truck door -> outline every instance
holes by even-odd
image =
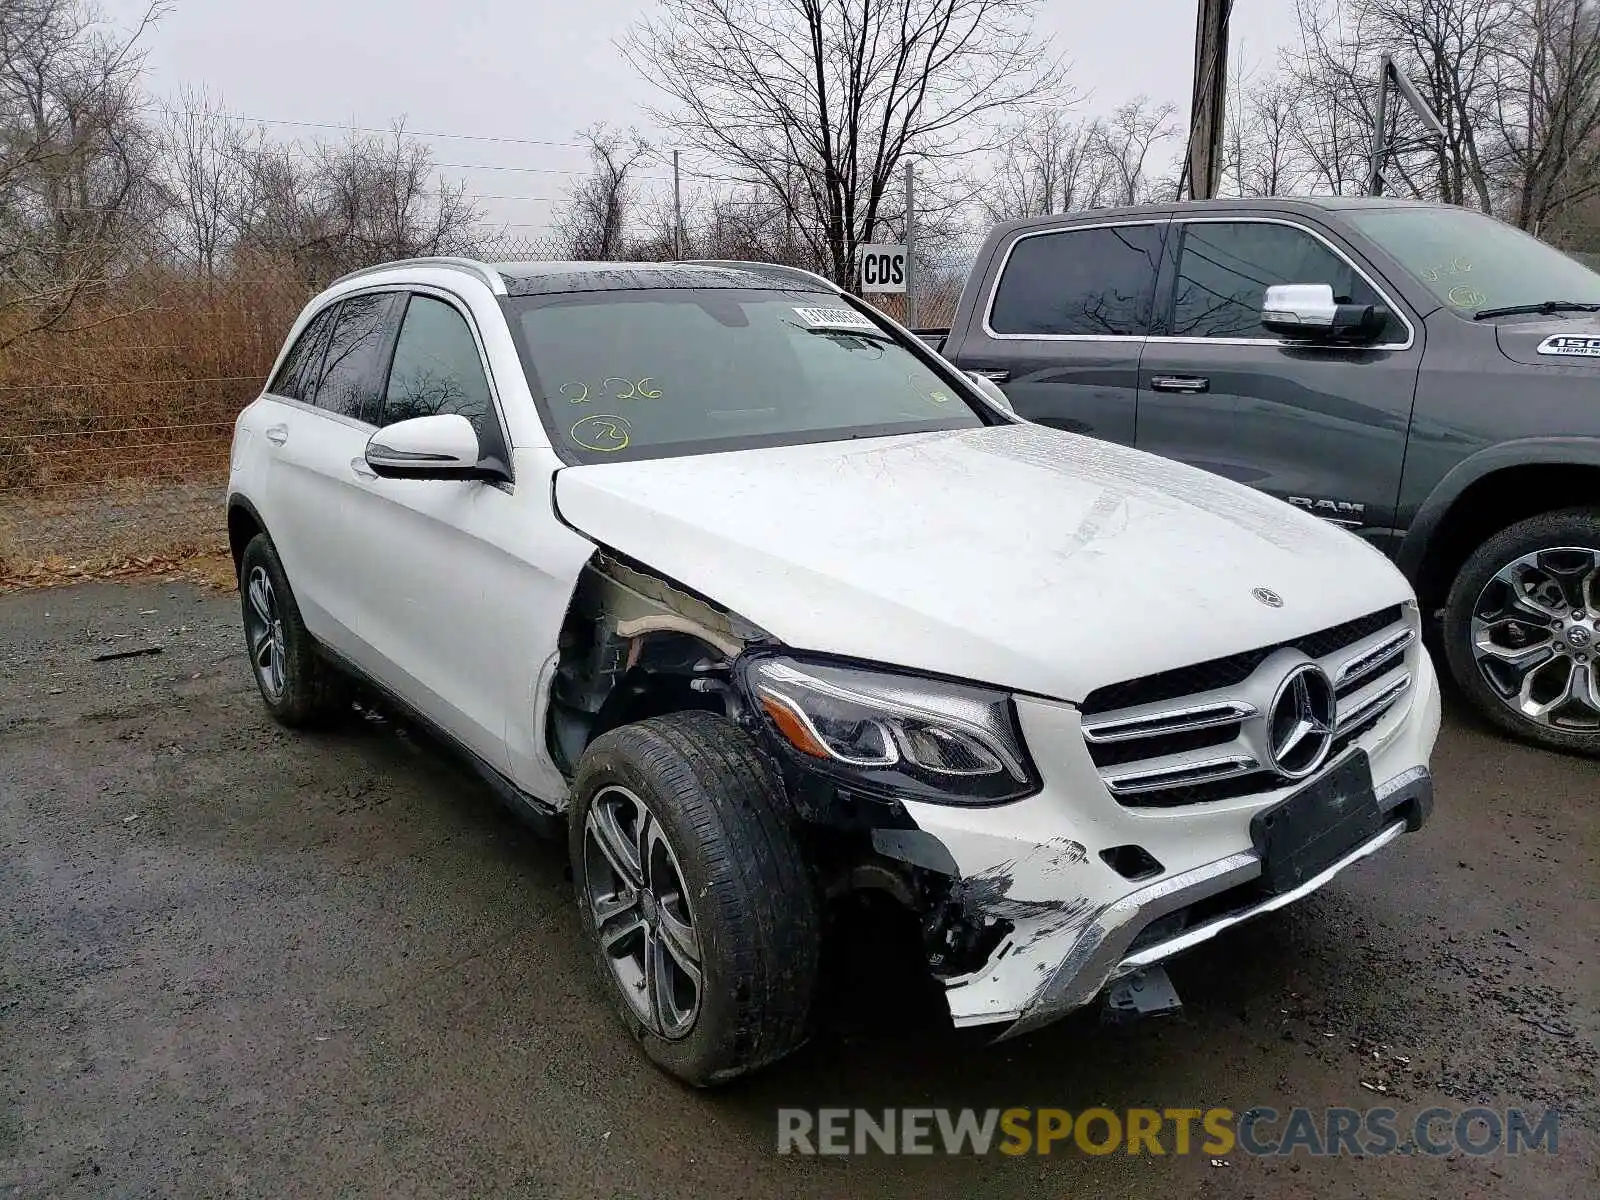
[[[1141,360],[1136,447],[1254,486],[1389,547],[1412,406],[1423,350],[1421,321],[1397,302],[1327,234],[1285,216],[1240,216],[1174,220],[1153,326]],[[1375,344],[1356,347],[1287,345],[1261,328],[1259,318],[1266,287],[1286,283],[1328,283],[1341,301],[1382,304],[1391,312],[1386,330]]]
[[[1160,217],[1123,223],[1086,225],[1021,232],[1006,250],[990,295],[981,298],[954,354],[957,366],[990,377],[1002,387],[1019,415],[1041,424],[1130,445],[1134,442],[1139,363],[1155,292],[1166,220]]]

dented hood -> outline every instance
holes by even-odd
[[[1150,455],[1032,425],[1013,426],[564,468],[555,476],[556,507],[577,530],[730,608],[792,646],[893,664],[1075,701],[1101,685],[1288,639],[1410,598],[1409,586],[1385,557],[1359,539],[1241,485]],[[1251,595],[1259,587],[1277,592],[1283,607],[1271,608]]]

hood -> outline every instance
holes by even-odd
[[[1025,424],[1001,427],[564,468],[555,475],[555,500],[562,517],[581,532],[726,606],[791,646],[912,668],[1077,701],[1099,686],[1286,640],[1410,599],[1411,589],[1387,559],[1359,539],[1260,493],[1192,468],[1103,442]],[[1251,594],[1264,586],[1283,597],[1282,608],[1269,608]]]
[[[1501,352],[1512,361],[1530,365],[1571,368],[1576,367],[1600,370],[1600,319],[1587,313],[1568,316],[1500,319],[1496,323],[1496,339]],[[1545,344],[1552,338],[1565,339],[1565,344]]]

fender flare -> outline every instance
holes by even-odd
[[[256,507],[246,496],[238,492],[233,492],[228,495],[225,512],[230,515],[236,508],[245,511],[251,518],[257,527],[270,538],[271,536],[266,523]],[[230,551],[232,550],[230,535]]]
[[[1489,446],[1456,464],[1439,481],[1418,509],[1405,534],[1396,555],[1397,565],[1414,585],[1419,583],[1429,544],[1453,505],[1472,485],[1501,470],[1534,464],[1600,467],[1600,437],[1570,436],[1554,436],[1518,439]]]

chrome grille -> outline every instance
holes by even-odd
[[[1287,786],[1271,765],[1264,741],[1271,698],[1290,664],[1313,660],[1334,685],[1335,713],[1332,755],[1371,733],[1411,688],[1414,653],[1420,653],[1415,609],[1395,606],[1305,637],[1099,689],[1083,705],[1082,728],[1088,751],[1108,789],[1119,802],[1130,807],[1169,807],[1248,795]]]

